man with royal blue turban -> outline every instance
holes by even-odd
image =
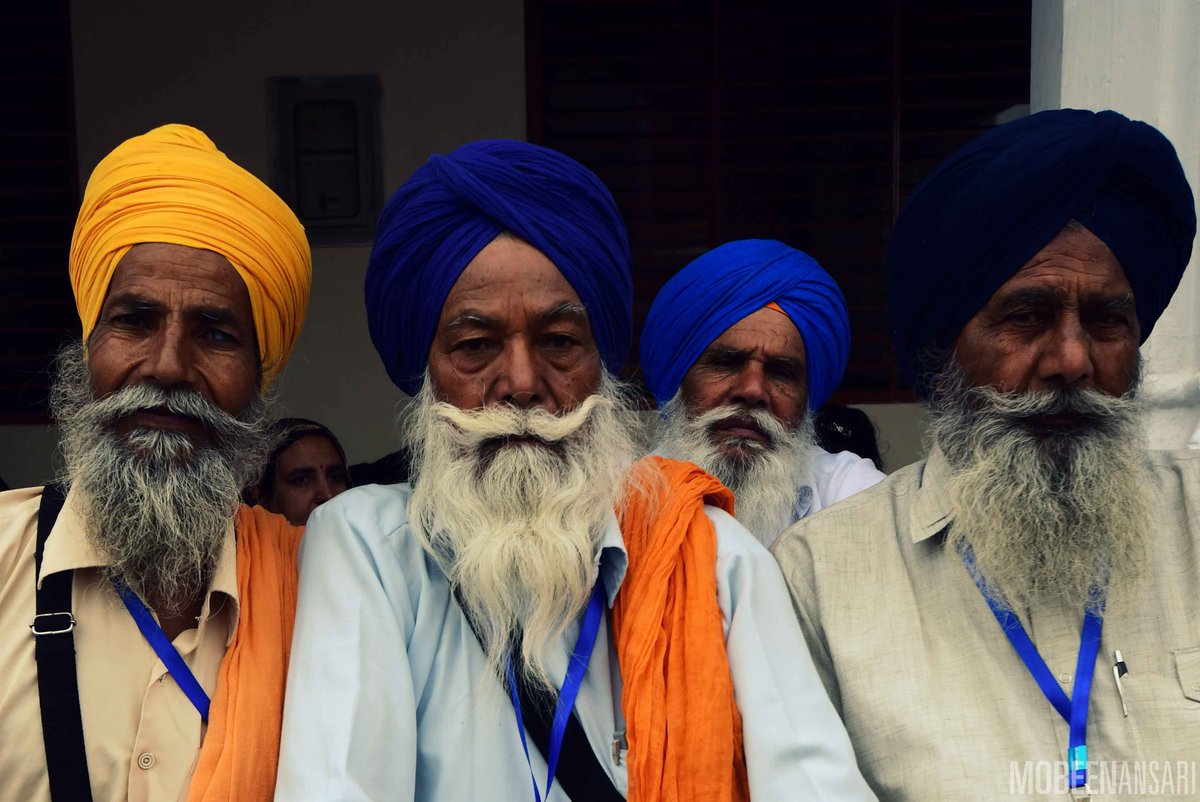
[[[720,479],[734,493],[737,518],[766,545],[797,520],[883,480],[883,476],[870,461],[847,451],[831,454],[818,447],[811,413],[822,406],[841,381],[851,341],[845,299],[834,281],[811,256],[773,240],[746,240],[727,243],[697,258],[669,280],[654,300],[641,339],[641,362],[646,380],[662,409],[663,425],[657,440],[657,452],[694,463]]]
[[[303,548],[301,588],[283,740],[278,796],[289,801],[343,797],[408,800],[622,799],[664,802],[797,798],[870,799],[836,714],[821,689],[795,619],[785,615],[787,590],[771,556],[729,514],[732,498],[717,481],[691,464],[658,458],[639,460],[638,412],[616,379],[630,342],[631,274],[624,225],[610,194],[593,173],[563,154],[521,142],[484,140],[430,159],[395,194],[383,212],[366,279],[367,316],[375,345],[394,383],[414,397],[401,426],[412,457],[412,484],[352,488],[314,511]]]
[[[1054,110],[997,127],[949,156],[912,194],[897,220],[888,259],[890,320],[900,368],[927,404],[929,456],[826,515],[801,522],[773,546],[790,587],[796,612],[876,792],[893,800],[928,800],[971,794],[989,800],[1032,794],[1129,796],[1114,779],[1154,766],[1187,773],[1200,747],[1200,724],[1192,714],[1200,695],[1200,598],[1195,589],[1200,567],[1200,457],[1147,451],[1139,396],[1140,348],[1174,292],[1190,258],[1196,225],[1193,195],[1173,146],[1157,129],[1110,111]],[[1191,795],[1194,783],[1171,778],[1155,792],[1169,796]]]

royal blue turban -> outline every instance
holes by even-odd
[[[991,296],[1074,218],[1105,243],[1120,262],[1132,288],[1143,342],[1169,301],[1190,258],[1196,223],[1194,199],[1173,146],[1157,129],[1110,111],[1055,110],[1043,112],[994,128],[956,151],[916,188],[898,218],[888,254],[888,293],[890,326],[902,375],[922,393],[919,381],[926,353],[944,353],[952,349],[962,329]]]
[[[744,240],[727,243],[695,259],[667,282],[653,302],[640,341],[641,365],[650,388],[660,405],[675,396],[686,373],[713,341],[737,322],[775,301],[798,328],[806,347],[808,407],[815,410],[825,403],[841,381],[848,355],[850,336],[845,300],[836,283],[813,258],[780,242],[767,240]]]
[[[563,154],[531,144],[507,140],[486,140],[465,145],[445,156],[434,155],[392,196],[381,215],[365,281],[365,297],[370,335],[393,383],[412,396],[419,390],[439,317],[449,292],[469,262],[502,232],[510,232],[545,254],[572,286],[584,305],[604,365],[615,374],[625,362],[631,338],[632,288],[629,251],[624,223],[609,192],[592,172]]]

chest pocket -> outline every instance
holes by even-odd
[[[1200,703],[1200,646],[1174,651],[1177,673],[1183,694],[1186,698]]]

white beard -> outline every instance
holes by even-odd
[[[719,407],[696,417],[690,416],[679,392],[662,409],[664,422],[657,439],[656,451],[666,457],[691,462],[720,480],[734,494],[736,518],[767,547],[789,526],[795,522],[798,490],[808,472],[817,448],[811,415],[806,415],[799,429],[790,430],[765,410],[731,406]],[[737,458],[724,455],[713,436],[712,427],[727,418],[751,416],[771,440],[767,444],[747,440],[742,445],[749,452],[743,457]]]
[[[990,597],[1007,607],[1020,610],[1037,601],[1058,600],[1075,609],[1095,609],[1108,592],[1130,592],[1140,573],[1150,517],[1143,481],[1146,471],[1144,439],[1133,389],[1120,399],[1096,390],[1013,394],[969,385],[954,363],[937,377],[929,422],[932,442],[943,451],[954,471],[947,488],[953,511],[951,544],[960,550],[970,545],[978,574],[985,580]],[[1049,434],[1028,425],[1031,420],[1067,410],[1085,419],[1078,431]]]
[[[547,671],[547,656],[557,647],[567,626],[585,606],[596,580],[595,547],[627,492],[631,466],[640,450],[635,438],[641,427],[617,383],[606,376],[599,393],[586,399],[573,411],[557,417],[540,409],[524,410],[505,405],[467,411],[436,400],[429,376],[407,412],[401,428],[414,459],[413,490],[409,504],[410,526],[457,592],[482,639],[490,669],[503,676],[511,645],[519,644],[521,661],[515,668],[546,690],[555,688]],[[515,438],[536,438],[537,442],[504,442]]]

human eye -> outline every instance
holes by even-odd
[[[482,352],[489,348],[493,341],[488,338],[482,337],[470,337],[458,340],[454,345],[453,350],[464,352],[469,354],[473,354]]]
[[[238,336],[227,330],[219,328],[211,328],[206,333],[207,338],[216,343],[224,345],[233,345],[241,341]]]
[[[131,329],[145,328],[150,325],[148,317],[145,313],[137,311],[120,311],[109,315],[108,320],[109,324],[114,326]]]
[[[551,332],[544,336],[544,344],[548,347],[554,350],[565,350],[570,348],[577,344],[578,340],[574,335],[564,332]]]

